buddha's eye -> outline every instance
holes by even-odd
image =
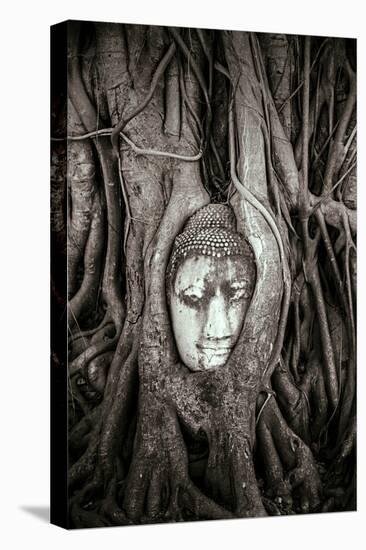
[[[230,287],[229,296],[231,302],[235,302],[240,300],[245,297],[246,297],[246,290],[244,286],[239,287],[235,285]]]
[[[202,288],[198,287],[190,287],[186,289],[179,295],[184,303],[189,306],[193,306],[198,304],[202,299],[204,296],[204,291]]]

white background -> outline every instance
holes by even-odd
[[[0,83],[1,99],[0,131],[1,143],[0,187],[1,289],[1,367],[0,404],[1,408],[0,493],[0,537],[3,548],[37,547],[41,549],[76,548],[173,548],[254,548],[335,549],[360,548],[366,522],[365,505],[365,367],[364,363],[365,293],[363,289],[365,278],[365,79],[366,58],[362,1],[314,0],[273,2],[268,0],[207,2],[203,0],[163,2],[159,0],[91,1],[64,0],[45,2],[34,0],[26,2],[2,2]],[[322,515],[151,526],[99,529],[67,532],[48,524],[46,507],[49,501],[49,177],[49,25],[69,18],[233,29],[358,37],[359,69],[358,112],[359,158],[359,349],[358,382],[359,410],[358,423],[359,479],[358,512]]]

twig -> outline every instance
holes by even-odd
[[[129,233],[130,226],[131,220],[131,213],[129,204],[128,197],[123,177],[121,156],[118,154],[118,172],[121,189],[124,201],[126,208],[126,229],[124,233],[124,238],[123,249],[126,257],[126,246]]]
[[[258,413],[255,424],[258,425],[260,419],[263,412],[263,411],[268,403],[270,399],[273,395],[273,392],[268,392],[267,395],[266,399],[263,404]]]
[[[329,142],[333,136],[339,124],[339,121],[337,121],[332,130],[329,134],[326,140],[320,150],[318,154],[315,152],[314,151],[315,159],[313,163],[313,168],[315,168],[315,164],[316,165],[323,154]]]

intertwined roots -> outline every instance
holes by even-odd
[[[92,29],[80,23],[69,23],[69,81],[67,148],[65,142],[65,107],[55,106],[54,115],[61,121],[52,148],[53,237],[59,254],[68,254],[70,516],[72,527],[141,522],[233,517],[355,508],[355,254],[356,222],[355,205],[356,124],[355,58],[352,41],[217,31],[184,30],[96,23]],[[190,373],[177,357],[166,306],[165,274],[173,241],[191,215],[210,201],[232,203],[239,231],[245,235],[254,251],[257,273],[256,285],[242,333],[227,366],[218,373]],[[62,302],[55,278],[53,292]]]

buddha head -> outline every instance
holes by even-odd
[[[225,365],[239,337],[254,288],[255,278],[255,267],[254,256],[248,243],[236,230],[235,217],[231,208],[223,204],[209,204],[195,213],[187,222],[182,232],[176,237],[167,272],[167,295],[174,337],[181,360],[192,372],[218,368]]]

